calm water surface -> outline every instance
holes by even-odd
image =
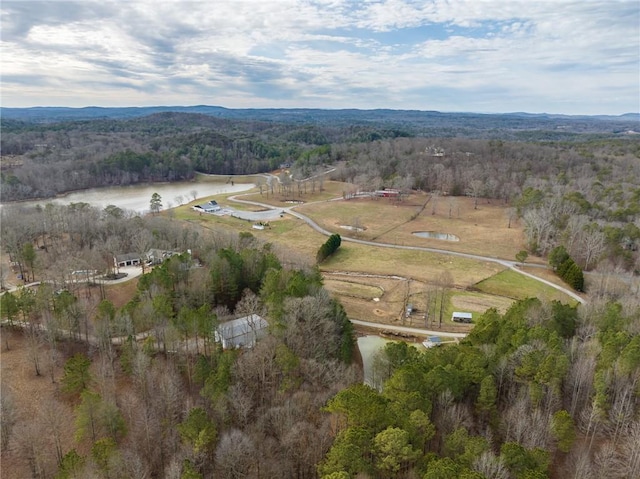
[[[96,207],[103,208],[109,205],[114,205],[122,209],[131,210],[141,214],[149,211],[149,205],[152,194],[157,192],[161,196],[163,209],[180,204],[177,197],[182,196],[183,205],[193,200],[192,190],[196,192],[197,199],[218,194],[243,192],[252,188],[254,184],[241,184],[209,183],[176,182],[172,183],[136,185],[117,187],[110,187],[90,189],[71,193],[63,197],[22,202],[16,204],[27,206],[44,205],[48,203],[65,204],[84,202]]]
[[[374,380],[372,372],[373,360],[377,352],[384,348],[385,345],[390,341],[379,336],[375,335],[368,335],[357,338],[357,344],[361,354],[363,362],[364,378],[364,383],[373,387],[375,387]]]

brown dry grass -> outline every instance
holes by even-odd
[[[131,300],[136,291],[139,278],[133,278],[131,280],[121,283],[105,287],[106,298],[113,303],[116,308],[121,308]]]
[[[398,275],[425,282],[434,282],[443,272],[448,271],[452,276],[455,286],[462,289],[467,288],[480,281],[496,274],[505,269],[500,264],[421,251],[407,250],[368,246],[343,241],[339,250],[321,265],[324,271],[352,271],[375,274],[390,275]]]
[[[475,210],[473,199],[464,197],[442,197],[434,200],[424,193],[415,193],[401,202],[389,198],[365,199],[320,203],[300,206],[298,210],[312,218],[327,230],[346,236],[352,236],[363,239],[403,245],[421,246],[482,255],[511,260],[515,260],[515,256],[524,246],[524,233],[520,224],[512,221],[512,227],[508,228],[508,206],[482,201]],[[412,233],[420,231],[432,231],[456,235],[461,240],[457,242],[415,237]],[[366,229],[362,232],[356,233],[343,226],[352,226],[356,221]],[[529,262],[542,262],[541,258],[529,257]],[[451,216],[449,218],[449,206],[452,201]],[[426,203],[426,207],[421,211],[422,206]],[[436,201],[435,213],[433,207]]]
[[[268,204],[279,208],[292,206],[292,202],[300,202],[303,204],[317,202],[321,202],[337,198],[341,198],[350,185],[346,183],[334,181],[329,181],[325,180],[321,191],[317,185],[314,193],[311,189],[311,184],[308,183],[306,187],[306,193],[303,188],[301,195],[295,187],[293,195],[285,195],[278,193],[274,186],[274,194],[267,193],[265,187],[262,194],[256,189],[239,197],[242,199]]]
[[[324,272],[324,285],[342,304],[350,318],[376,323],[420,327],[437,327],[434,323],[425,324],[424,314],[426,307],[425,291],[427,287],[425,282],[396,277],[355,276],[351,274],[328,273]],[[451,313],[455,310],[471,311],[476,316],[493,306],[503,312],[513,303],[512,299],[499,297],[481,293],[450,290],[443,317],[443,327],[447,330],[468,331],[472,326],[451,322]],[[409,318],[404,317],[406,303],[412,304],[415,311]],[[372,291],[381,291],[382,293],[374,296]]]
[[[496,308],[499,312],[504,313],[513,304],[514,300],[509,298],[472,292],[462,292],[454,294],[451,298],[452,305],[456,311],[466,311],[481,314],[490,308]]]

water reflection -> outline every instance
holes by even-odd
[[[422,231],[420,232],[413,232],[412,234],[419,237],[423,238],[443,240],[448,241],[452,241],[457,242],[460,238],[455,235],[447,233],[436,232],[432,231]]]
[[[61,204],[79,203],[84,202],[96,207],[103,208],[109,205],[114,205],[120,208],[141,213],[149,212],[149,205],[152,194],[157,192],[162,198],[163,209],[173,206],[178,206],[180,202],[185,204],[192,201],[194,197],[199,198],[220,194],[236,193],[252,189],[253,184],[231,184],[207,182],[198,183],[188,182],[136,185],[89,189],[71,193],[62,197],[21,202],[15,203],[24,206],[44,205],[48,203]]]
[[[361,355],[363,363],[364,383],[374,388],[379,389],[381,388],[380,380],[374,373],[373,365],[376,354],[383,349],[385,345],[391,341],[375,335],[369,335],[365,336],[357,337],[357,342]]]

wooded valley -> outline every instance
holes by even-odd
[[[22,349],[30,376],[50,383],[50,395],[36,402],[29,422],[19,415],[22,398],[3,373],[1,403],[3,476],[12,477],[9,467],[35,478],[242,478],[488,478],[503,479],[640,477],[640,301],[636,291],[598,288],[580,306],[535,298],[517,301],[506,311],[487,310],[461,342],[423,351],[400,341],[389,345],[375,358],[376,387],[364,385],[354,329],[342,306],[323,288],[321,268],[306,256],[275,242],[265,242],[248,232],[228,232],[220,222],[209,229],[161,211],[144,216],[110,205],[102,210],[81,202],[65,206],[46,203],[54,195],[82,188],[192,179],[199,173],[248,174],[278,171],[291,186],[322,171],[344,184],[344,196],[393,188],[400,203],[410,191],[425,191],[433,203],[455,196],[471,197],[477,208],[490,202],[508,205],[510,222],[521,222],[528,252],[544,258],[569,285],[579,291],[573,271],[597,277],[605,271],[629,282],[640,274],[640,140],[620,121],[613,131],[589,127],[586,120],[555,119],[551,131],[520,117],[511,130],[480,127],[465,135],[470,123],[431,129],[405,115],[402,122],[338,120],[276,121],[272,115],[253,120],[164,111],[148,117],[37,123],[2,119],[2,248],[26,281],[41,281],[40,286],[7,292],[0,297],[3,361]],[[222,349],[216,327],[233,318],[259,316],[269,324],[252,348]],[[97,271],[115,280],[120,272],[113,258],[126,251],[142,255],[153,249],[172,253],[156,266],[141,264],[142,276],[120,284],[94,280]],[[7,201],[41,197],[43,206],[29,207]],[[318,243],[320,261],[340,247],[339,235],[324,252]],[[295,201],[297,188],[282,188],[283,199]],[[2,289],[10,264],[2,262]],[[573,126],[558,130],[559,121]]]

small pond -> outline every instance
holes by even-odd
[[[357,344],[363,361],[364,383],[375,388],[375,381],[373,375],[373,361],[376,353],[382,349],[387,343],[391,341],[376,335],[368,335],[357,338]]]
[[[449,241],[453,241],[455,242],[459,241],[459,237],[455,235],[447,233],[436,232],[432,231],[423,231],[419,232],[413,232],[412,234],[421,238],[434,239]]]
[[[363,363],[364,383],[372,387],[377,389],[381,388],[381,378],[376,376],[373,369],[374,360],[377,353],[383,349],[387,343],[399,341],[387,339],[377,335],[365,335],[357,338],[357,343],[362,359]],[[420,343],[408,343],[423,352],[426,348]]]

